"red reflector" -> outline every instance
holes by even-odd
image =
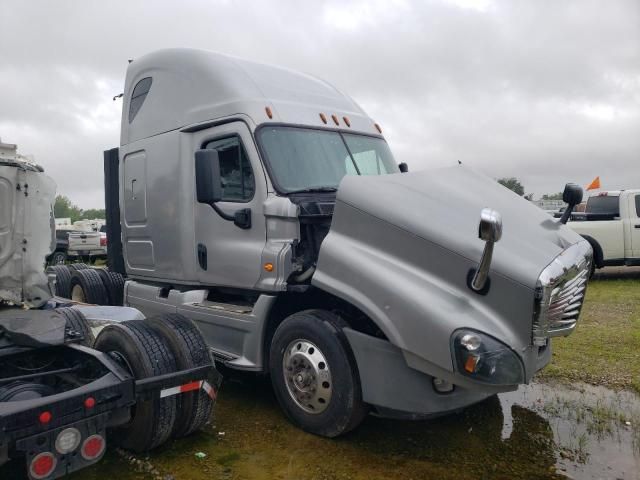
[[[93,397],[89,397],[85,399],[84,404],[85,408],[90,409],[94,407],[96,403],[95,399]]]
[[[57,462],[56,457],[52,453],[48,452],[44,452],[35,456],[31,462],[30,467],[29,466],[31,477],[37,480],[43,479],[47,477],[52,473],[56,466]]]
[[[46,411],[43,411],[39,416],[39,420],[41,424],[47,424],[52,420],[52,416],[50,412]]]
[[[180,386],[180,392],[183,393],[199,389],[201,385],[201,381],[197,381],[189,383]]]
[[[102,455],[105,449],[106,445],[103,437],[99,435],[95,434],[95,435],[90,436],[84,441],[82,445],[81,452],[82,457],[86,460],[93,460],[97,458]]]

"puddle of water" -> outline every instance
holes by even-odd
[[[517,391],[491,398],[458,414],[427,421],[403,422],[370,417],[354,432],[338,439],[329,440],[305,433],[290,425],[283,417],[267,384],[254,378],[225,381],[213,423],[205,431],[183,440],[172,442],[149,455],[126,458],[112,449],[100,464],[71,476],[74,480],[193,479],[362,479],[511,479],[640,479],[640,397],[628,392],[617,393],[603,388],[584,386],[568,388],[557,385],[537,384],[522,387]],[[10,479],[20,465],[0,468],[0,479]],[[196,452],[205,452],[206,458],[196,458]]]

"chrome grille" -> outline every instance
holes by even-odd
[[[566,330],[575,328],[582,305],[589,273],[589,269],[585,268],[578,272],[573,278],[560,281],[558,286],[554,288],[551,294],[549,310],[548,311],[548,336],[554,336],[563,334]]]
[[[582,241],[569,247],[556,257],[553,262],[544,269],[539,278],[536,290],[536,301],[532,329],[532,341],[534,345],[546,345],[548,337],[570,334],[575,327],[582,307],[592,259],[592,249],[588,242]]]

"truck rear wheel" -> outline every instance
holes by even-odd
[[[71,272],[80,270],[89,269],[90,267],[84,263],[72,263],[68,265],[67,266]]]
[[[80,311],[69,307],[64,308],[59,308],[55,311],[64,316],[66,320],[67,328],[79,334],[84,338],[77,343],[90,347],[94,344],[95,338],[86,317]]]
[[[287,417],[302,429],[315,434],[327,437],[336,437],[357,427],[366,416],[367,410],[362,400],[361,388],[355,360],[342,330],[347,324],[331,312],[320,310],[309,310],[292,314],[280,324],[273,337],[270,349],[270,374],[276,396]]]
[[[136,380],[175,372],[177,367],[175,358],[164,338],[142,320],[133,320],[107,326],[100,332],[93,347],[108,354],[130,371]],[[173,430],[176,417],[176,396],[162,398],[156,396],[152,399],[138,402],[132,409],[132,417],[129,423],[113,429],[111,437],[117,445],[135,452],[143,452],[159,446],[168,440]]]
[[[94,269],[81,269],[75,271],[71,277],[71,285],[70,296],[71,300],[78,302],[95,304],[100,305],[109,305],[109,298],[107,292],[99,274]]]
[[[180,314],[162,314],[144,320],[147,324],[165,339],[175,358],[179,370],[189,369],[213,364],[212,357],[201,333],[192,321]],[[174,427],[173,436],[177,438],[186,436],[202,428],[209,421],[213,406],[213,401],[203,389],[197,390],[180,394],[177,399],[177,417]]]
[[[56,265],[47,268],[47,273],[52,273],[56,275],[56,280],[55,295],[65,298],[70,298],[71,283],[71,274],[69,270],[66,266],[62,265]]]
[[[124,283],[124,279],[121,274],[109,271],[107,269],[99,268],[93,269],[98,273],[105,288],[108,298],[109,305],[116,306],[123,306]]]

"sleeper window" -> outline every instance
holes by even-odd
[[[239,202],[246,202],[252,199],[255,189],[255,182],[250,163],[238,136],[234,136],[212,141],[206,144],[205,148],[216,150],[219,158],[222,189],[223,193],[222,198],[223,201]]]
[[[147,96],[150,90],[152,82],[152,77],[146,77],[139,81],[134,88],[131,96],[129,108],[129,123],[131,123],[139,111]]]

